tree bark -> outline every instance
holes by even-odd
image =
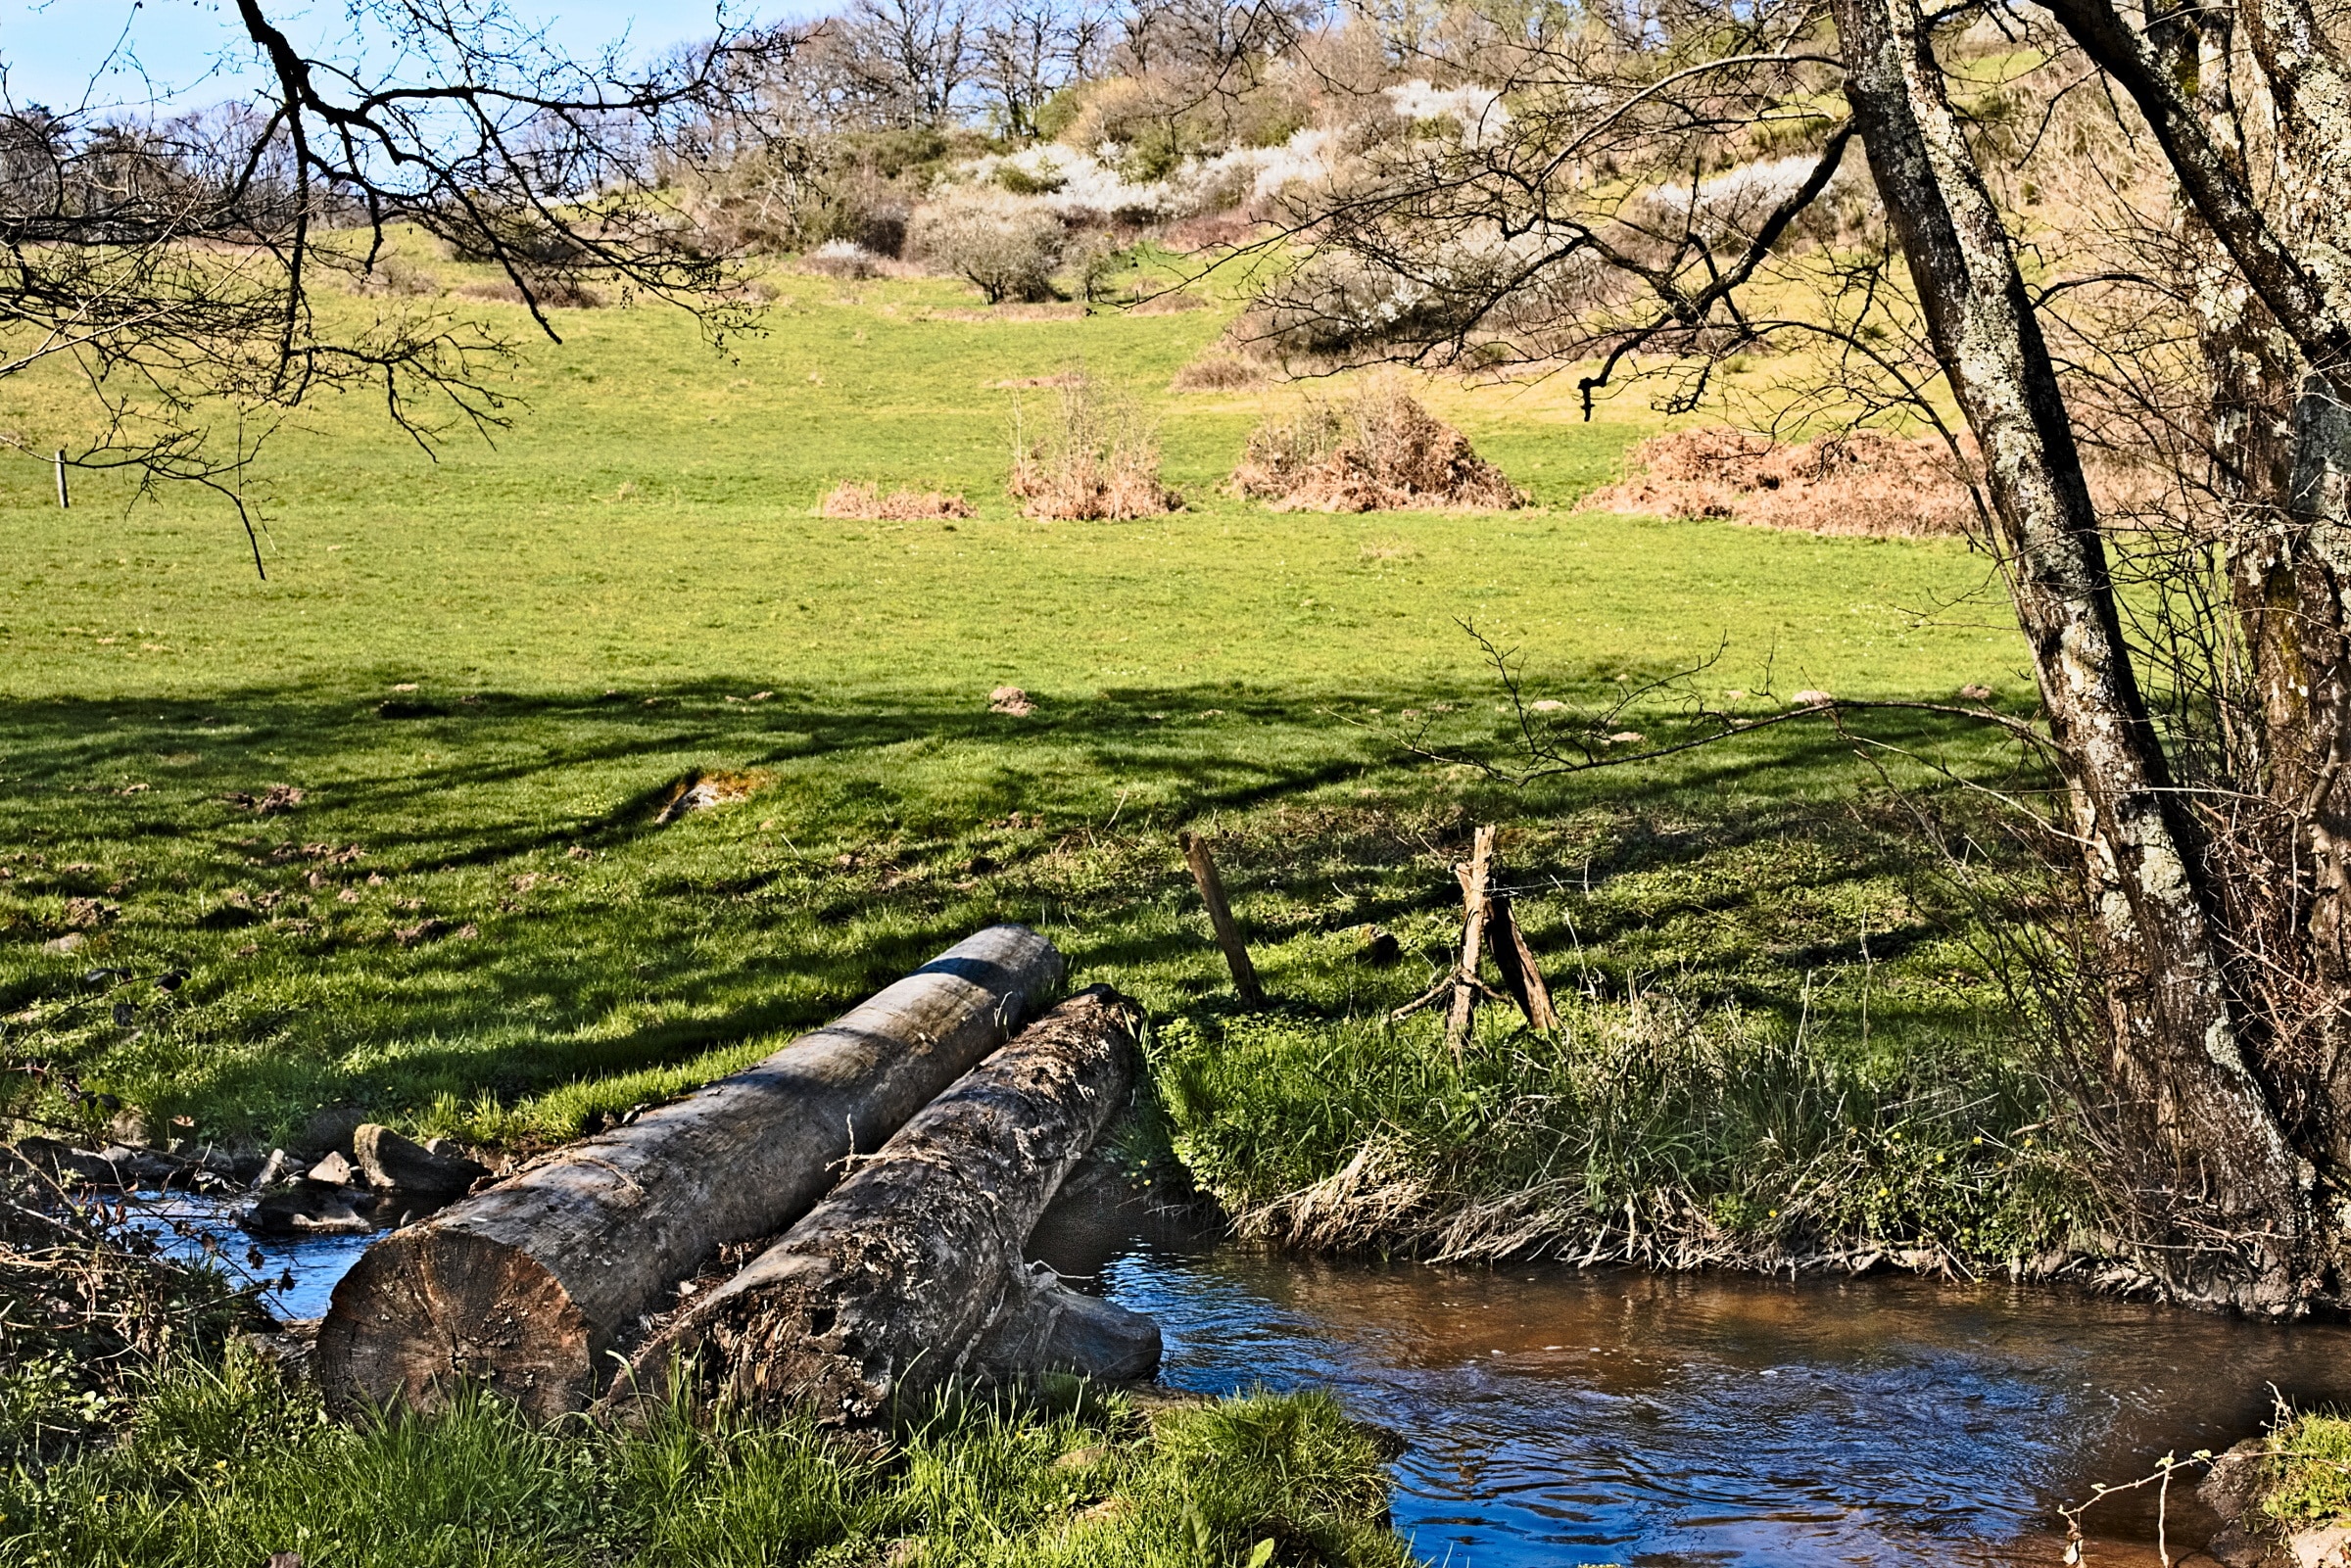
[[[836,1021],[757,1064],[617,1130],[568,1146],[521,1174],[375,1244],[337,1287],[317,1344],[318,1379],[335,1398],[437,1405],[461,1379],[479,1378],[542,1418],[578,1408],[602,1377],[601,1362],[648,1309],[723,1247],[774,1233],[809,1210],[856,1148],[872,1149],[996,1045],[1061,982],[1063,962],[1048,940],[1021,927],[1004,925],[978,933]]]
[[[639,1350],[612,1388],[614,1400],[666,1396],[681,1377],[702,1392],[767,1408],[805,1402],[826,1424],[861,1424],[912,1407],[969,1363],[976,1344],[1010,1307],[1027,1307],[1021,1249],[1063,1179],[1133,1092],[1136,1006],[1107,987],[1093,987],[1053,1009],[921,1112],[816,1209],[724,1285],[701,1297]]]
[[[2345,844],[2351,833],[2351,779],[2339,762],[2351,707],[2345,665],[2351,654],[2351,555],[2340,490],[2345,436],[2327,381],[2308,373],[2293,342],[2245,280],[2182,183],[2177,220],[2207,384],[2208,452],[2219,514],[2216,537],[2192,536],[2197,551],[2219,546],[2250,688],[2238,693],[2218,662],[2227,780],[2264,792],[2267,811],[2242,801],[2211,810],[2204,851],[2230,951],[2231,990],[2258,1026],[2251,1051],[2289,1141],[2337,1172],[2351,1162],[2344,998],[2351,995],[2351,880],[2346,880]],[[2205,138],[2229,180],[2252,190],[2241,151],[2249,144],[2229,65],[2235,28],[2231,11],[2173,12],[2149,0],[2146,51],[2200,117]],[[2302,226],[2288,207],[2279,231],[2290,244]]]
[[[1559,1019],[1533,954],[1515,921],[1511,900],[1507,895],[1495,894],[1488,897],[1489,942],[1506,988],[1517,1003],[1530,1027],[1542,1033],[1559,1028]]]
[[[2351,379],[2351,323],[2346,322],[2339,298],[2329,299],[2328,278],[2277,230],[2235,161],[2212,135],[2181,81],[2163,69],[2153,48],[2109,0],[2040,0],[2042,4],[2091,59],[2132,96],[2168,159],[2184,194],[2237,264],[2255,293],[2311,364],[2328,368],[2340,393]],[[2239,7],[2259,53],[2298,31],[2307,7],[2294,0]],[[2319,84],[2310,83],[2286,61],[2264,60],[2275,92],[2281,81],[2326,103],[2341,99],[2339,71],[2327,71]],[[2351,148],[2351,127],[2337,123],[2329,132],[2337,148]],[[2314,193],[2339,205],[2340,191]]]
[[[2004,568],[2056,740],[2069,760],[2075,817],[2113,975],[2109,987],[2117,1073],[2125,1093],[2144,1110],[2173,1189],[2220,1221],[2209,1231],[2154,1237],[2147,1261],[2183,1296],[2279,1315],[2306,1309],[2308,1281],[2302,1261],[2312,1226],[2306,1175],[2251,1069],[2224,981],[2222,959],[2185,824],[2169,798],[2170,778],[2124,648],[2099,530],[2055,373],[2002,222],[1943,90],[1943,76],[1915,0],[1833,0],[1850,101],[1884,208],[1900,243],[1941,362],[1983,454],[1987,490],[2000,530]]]

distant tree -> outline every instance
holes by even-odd
[[[978,79],[986,92],[1007,135],[1030,140],[1039,134],[1038,114],[1059,91],[1099,73],[1112,32],[1110,12],[1092,0],[998,0],[984,13],[979,33]]]
[[[838,34],[839,68],[861,88],[871,113],[885,123],[906,126],[944,126],[960,112],[977,64],[979,35],[973,0],[856,0],[830,28]]]
[[[740,316],[721,291],[723,264],[689,248],[660,186],[662,168],[709,156],[712,124],[758,121],[758,84],[797,42],[791,32],[732,30],[640,70],[612,52],[585,61],[558,52],[498,0],[349,0],[354,31],[368,47],[349,60],[305,52],[261,0],[234,0],[233,15],[256,52],[263,83],[243,99],[204,113],[162,117],[128,106],[69,112],[0,103],[0,378],[39,375],[96,411],[97,433],[72,444],[72,462],[211,487],[245,510],[234,479],[284,416],[328,391],[373,391],[395,425],[429,447],[455,427],[495,425],[504,415],[492,374],[518,347],[497,329],[431,300],[386,298],[379,286],[404,231],[504,272],[545,334],[557,335],[548,303],[577,295],[587,278],[681,304],[722,335]],[[378,296],[371,310],[321,309],[327,280]],[[47,445],[22,428],[10,438],[22,449]]]

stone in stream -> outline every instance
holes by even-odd
[[[356,1129],[353,1140],[356,1164],[369,1185],[429,1200],[452,1201],[466,1194],[474,1182],[491,1174],[487,1167],[471,1160],[438,1154],[379,1124],[367,1123]]]
[[[338,1152],[329,1154],[311,1167],[304,1179],[323,1186],[336,1187],[359,1185],[361,1179],[357,1166],[343,1154]]]
[[[352,1154],[356,1131],[366,1121],[364,1113],[355,1106],[333,1105],[315,1110],[306,1122],[299,1148],[307,1150]]]
[[[329,1234],[364,1234],[375,1228],[370,1215],[378,1201],[374,1195],[359,1188],[324,1184],[306,1179],[285,1190],[264,1194],[239,1213],[236,1220],[242,1228],[259,1235],[287,1236]]]
[[[50,1138],[29,1136],[6,1148],[16,1160],[60,1182],[112,1190],[133,1190],[140,1187],[191,1186],[210,1168],[204,1162],[171,1158],[155,1152],[118,1144],[96,1151],[75,1148]]]

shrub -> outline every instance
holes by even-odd
[[[1113,279],[1121,267],[1121,249],[1114,236],[1103,230],[1088,228],[1076,233],[1065,246],[1063,259],[1080,297],[1089,305],[1110,299],[1114,289]]]
[[[1248,337],[1279,353],[1340,358],[1395,341],[1439,341],[1451,335],[1453,325],[1436,295],[1422,282],[1343,253],[1329,253],[1313,259],[1293,276],[1262,297],[1252,308],[1246,329]]]
[[[1393,374],[1367,381],[1344,405],[1310,400],[1292,415],[1271,417],[1252,432],[1242,462],[1229,481],[1234,494],[1268,500],[1274,509],[1354,512],[1407,508],[1507,508],[1524,504],[1525,498],[1495,465],[1477,455],[1462,433],[1425,411]]]
[[[1080,370],[1062,379],[1053,417],[1041,421],[1033,440],[1017,402],[1013,466],[1007,488],[1024,502],[1025,515],[1043,518],[1128,520],[1181,509],[1181,498],[1159,481],[1160,457],[1154,435],[1131,402]]]
[[[603,293],[576,277],[563,273],[524,273],[531,297],[543,309],[598,309],[607,304]],[[527,303],[523,289],[511,279],[503,275],[460,285],[456,292],[465,298],[500,303],[520,305]]]
[[[437,295],[442,292],[442,281],[432,270],[399,255],[388,255],[378,259],[371,267],[360,273],[357,281],[357,293],[372,296],[412,297]]]
[[[881,259],[862,245],[850,240],[834,239],[817,246],[803,257],[801,264],[805,270],[825,275],[848,279],[866,279],[875,276],[880,266]]]
[[[1265,369],[1254,361],[1223,350],[1211,350],[1180,368],[1171,382],[1171,390],[1178,392],[1224,392],[1244,390],[1261,385],[1266,379]]]
[[[916,211],[908,224],[907,243],[916,255],[977,286],[990,305],[1009,300],[1037,301],[1052,298],[1051,277],[1059,260],[1065,232],[1059,219],[1042,204],[995,188],[952,187]]]

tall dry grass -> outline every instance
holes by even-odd
[[[1041,418],[1031,419],[1029,405],[1015,401],[1014,460],[1007,487],[1031,517],[1086,520],[1129,520],[1181,510],[1182,498],[1160,481],[1160,453],[1154,430],[1130,398],[1081,369],[1060,378],[1055,399]]]
[[[1874,1260],[1954,1269],[2001,1267],[2032,1276],[2085,1268],[2093,1209],[2068,1152],[2047,1129],[2056,1111],[2049,1086],[1991,1048],[1953,1043],[1870,1058],[1850,1057],[1798,1026],[1644,996],[1622,1003],[1566,997],[1562,1031],[1550,1038],[1489,1026],[1480,1048],[1458,1062],[1434,1028],[1359,1019],[1333,1027],[1287,1020],[1172,1021],[1156,1036],[1156,1080],[1177,1153],[1247,1236],[1288,1248],[1485,1261],[1529,1257],[1667,1266],[1862,1267]]]

